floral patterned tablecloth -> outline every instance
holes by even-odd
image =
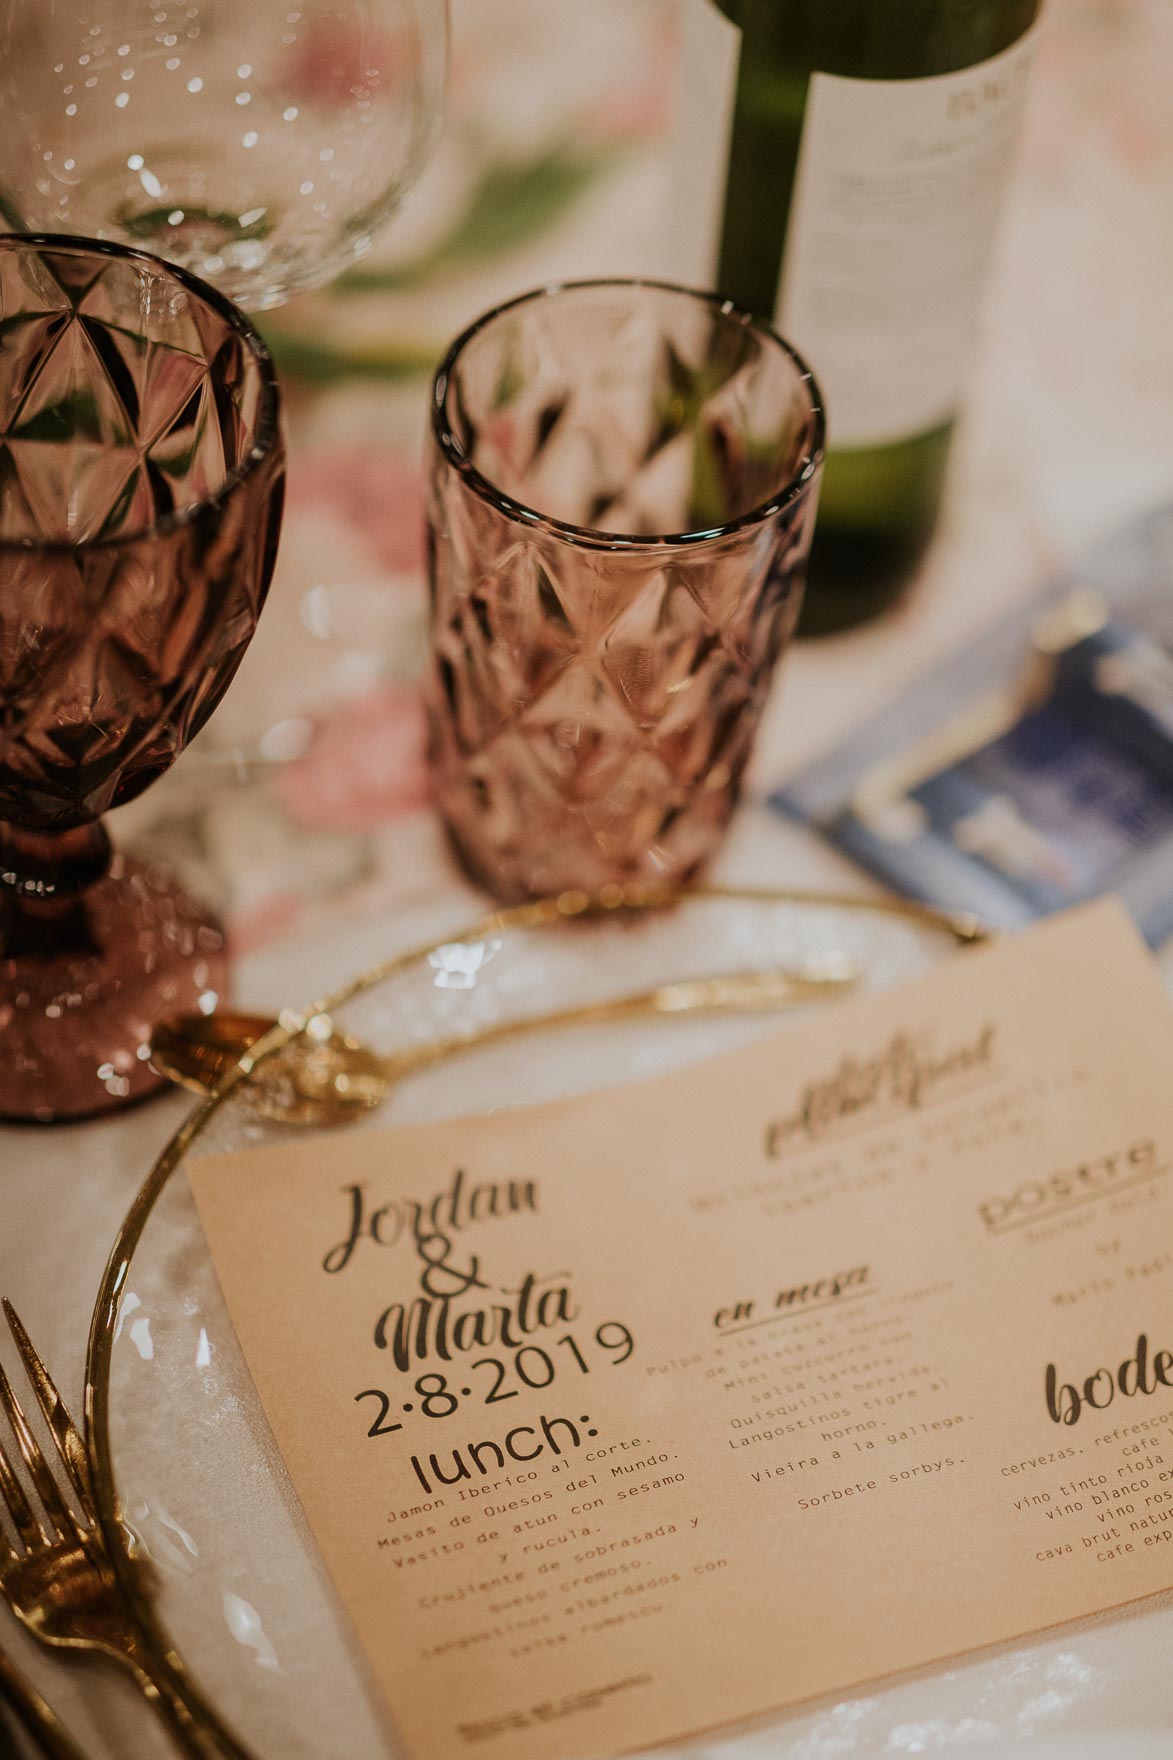
[[[475,913],[482,903],[454,870],[426,804],[417,680],[424,648],[420,462],[428,370],[457,329],[495,300],[560,275],[673,272],[677,254],[669,223],[676,105],[676,0],[454,0],[455,52],[450,125],[435,162],[374,255],[342,284],[263,321],[283,367],[292,458],[287,518],[276,580],[257,638],[220,713],[167,779],[113,821],[121,841],[176,864],[231,925],[242,1001],[261,1007],[305,999],[345,972]],[[1051,0],[1040,37],[1026,134],[1002,235],[943,529],[906,607],[873,629],[794,650],[768,711],[744,806],[720,861],[725,876],[778,883],[867,884],[812,836],[761,806],[768,789],[1124,517],[1173,496],[1173,103],[1173,9],[1168,0]],[[178,1098],[60,1133],[0,1131],[0,1280],[76,1402],[88,1313],[108,1246],[147,1162],[183,1110]],[[982,1744],[1076,1728],[1088,1695],[1116,1730],[1169,1730],[1169,1706],[1151,1698],[1169,1622],[1133,1620],[1097,1675],[1049,1639],[1020,1656],[1035,1685],[1028,1727],[1006,1728],[978,1672],[943,1671],[936,1714],[899,1732],[899,1753],[977,1753]],[[166,1751],[122,1684],[48,1665],[5,1626],[3,1635],[98,1760],[150,1760]],[[737,1753],[868,1760],[871,1697],[793,1720],[784,1738],[745,1738]],[[1097,1760],[1117,1760],[1122,1735],[1095,1749]],[[1074,1737],[1053,1751],[1075,1760]]]

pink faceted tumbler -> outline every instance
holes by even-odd
[[[434,380],[429,515],[432,658],[427,686],[433,795],[459,857],[470,874],[502,901],[628,882],[686,882],[709,862],[731,818],[774,670],[797,619],[817,502],[825,430],[819,392],[803,360],[771,330],[721,298],[650,282],[600,281],[549,287],[490,312],[456,340]]]

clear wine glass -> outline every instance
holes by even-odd
[[[324,284],[369,250],[376,232],[418,177],[440,127],[448,59],[448,0],[8,0],[0,9],[0,199],[10,226],[114,240],[153,252],[209,281],[246,310],[268,310],[302,289]]]

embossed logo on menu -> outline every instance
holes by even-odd
[[[846,1056],[831,1074],[806,1084],[793,1111],[767,1125],[764,1144],[768,1156],[777,1159],[831,1139],[891,1121],[894,1117],[923,1109],[940,1101],[951,1100],[998,1077],[993,1062],[995,1025],[986,1022],[975,1037],[942,1048],[923,1037],[898,1029],[877,1054],[862,1057]]]

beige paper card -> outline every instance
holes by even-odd
[[[1118,907],[1107,903],[956,958],[902,991],[859,1000],[702,1067],[627,1089],[472,1121],[310,1141],[198,1161],[191,1171],[201,1215],[253,1376],[326,1561],[409,1747],[429,1760],[474,1754],[496,1760],[620,1751],[711,1727],[1103,1609],[1173,1583],[1173,1016],[1148,958]]]

